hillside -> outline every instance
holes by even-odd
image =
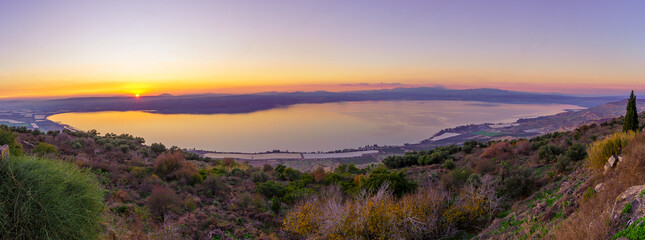
[[[204,114],[227,113],[245,113],[305,103],[325,103],[349,101],[380,101],[403,100],[438,100],[477,101],[495,103],[548,104],[568,104],[589,107],[597,106],[607,102],[619,100],[621,97],[582,97],[559,94],[548,94],[510,91],[495,89],[475,89],[457,90],[438,87],[420,87],[418,88],[401,88],[377,90],[334,92],[319,91],[315,92],[273,92],[235,95],[227,94],[207,94],[174,96],[170,95],[144,96],[140,98],[126,97],[93,97],[41,100],[19,100],[3,101],[0,110],[26,110],[40,114],[50,115],[65,112],[129,111],[147,111],[165,114]]]
[[[71,163],[92,173],[107,192],[104,198],[105,205],[102,239],[258,239],[347,238],[364,239],[377,237],[415,239],[440,238],[467,239],[529,239],[556,238],[567,239],[571,236],[584,236],[588,239],[602,239],[611,237],[623,228],[627,221],[641,218],[638,201],[629,206],[635,211],[611,216],[608,227],[580,231],[580,226],[591,224],[585,214],[594,212],[597,206],[614,205],[613,199],[628,188],[645,182],[645,171],[634,171],[629,162],[641,161],[645,135],[640,134],[623,148],[624,163],[607,175],[589,167],[587,150],[591,144],[610,137],[614,133],[620,131],[622,118],[601,123],[581,126],[572,131],[551,133],[529,139],[484,142],[468,141],[461,146],[453,145],[386,158],[382,164],[372,164],[360,170],[352,164],[303,172],[283,165],[256,167],[229,159],[210,159],[159,144],[144,145],[145,140],[133,136],[70,131],[45,133],[19,128],[3,128],[2,135],[15,137],[15,151],[23,151],[27,154]],[[596,185],[601,182],[606,183],[606,191]],[[625,208],[625,201],[617,204]],[[632,194],[624,199],[635,199]]]

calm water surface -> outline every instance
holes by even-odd
[[[499,104],[462,101],[375,101],[371,102],[350,102],[294,105],[289,107],[242,114],[221,114],[203,115],[181,114],[158,114],[138,111],[126,112],[68,113],[50,116],[50,120],[67,124],[81,130],[95,129],[102,133],[124,133],[144,137],[147,143],[161,142],[168,146],[176,145],[180,147],[232,152],[262,152],[276,149],[294,151],[326,151],[359,147],[372,144],[387,145],[400,145],[404,143],[415,143],[430,137],[441,129],[469,124],[486,123],[513,122],[520,118],[534,117],[555,114],[570,109],[583,109],[582,107],[570,105]]]

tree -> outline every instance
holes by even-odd
[[[163,152],[166,151],[166,147],[161,143],[153,143],[151,146],[151,150],[158,154]]]
[[[631,131],[637,131],[639,125],[638,120],[638,116],[636,102],[636,98],[633,91],[632,90],[626,109],[626,113],[623,125],[623,130],[624,132]]]
[[[146,199],[146,205],[152,214],[156,215],[163,222],[168,213],[178,211],[181,203],[178,195],[171,188],[161,185],[157,185],[153,187],[153,188],[150,196]]]

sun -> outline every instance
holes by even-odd
[[[135,98],[140,98],[140,94],[138,93],[136,93],[135,96]]]

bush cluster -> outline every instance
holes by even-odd
[[[101,231],[102,214],[104,206],[102,201],[103,193],[97,182],[91,174],[81,171],[72,164],[29,157],[12,157],[5,161],[0,161],[0,214],[0,238],[5,239],[97,239]]]
[[[383,162],[384,165],[391,169],[399,168],[417,165],[427,165],[441,163],[448,159],[453,159],[452,155],[458,152],[463,150],[463,148],[459,146],[455,145],[450,145],[448,146],[438,147],[434,149],[426,151],[420,151],[408,152],[401,156],[389,156],[384,159]],[[469,153],[476,144],[468,143]]]

